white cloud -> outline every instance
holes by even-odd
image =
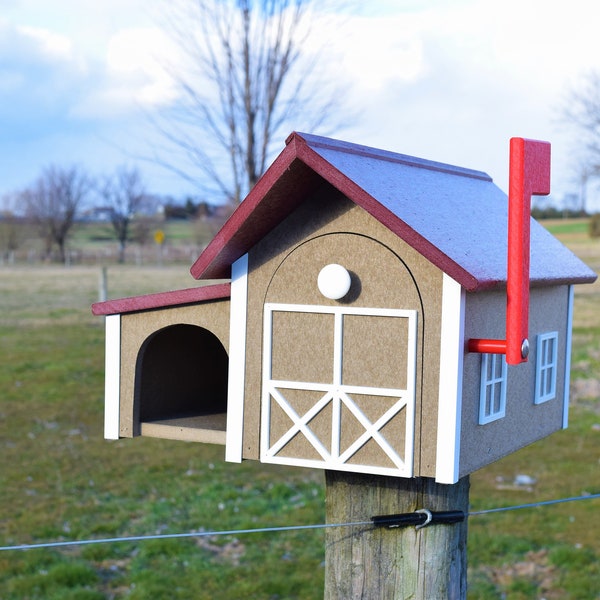
[[[17,27],[17,31],[24,36],[31,38],[33,42],[39,49],[42,54],[48,56],[49,60],[71,61],[74,59],[72,42],[66,36],[44,29],[36,27],[23,26]]]
[[[71,115],[77,118],[109,120],[129,114],[133,115],[144,110],[151,110],[169,103],[176,97],[176,88],[172,79],[163,65],[175,51],[165,33],[154,27],[130,28],[119,30],[108,40],[105,53],[99,65],[101,72],[101,78],[71,111]]]
[[[10,86],[12,98],[1,97],[0,114],[7,111],[6,102],[24,115],[30,106],[29,98],[37,98],[39,105],[38,113],[44,114],[55,99],[63,104],[62,114],[68,118],[83,119],[106,118],[138,110],[140,105],[150,106],[166,102],[172,95],[172,85],[155,58],[165,51],[166,35],[155,26],[141,26],[151,22],[147,12],[148,7],[158,6],[160,2],[137,0],[61,0],[51,3],[41,0],[20,0],[9,3],[0,20],[0,58],[4,64],[0,76],[0,94]]]
[[[450,2],[388,2],[386,9],[369,18],[349,16],[341,38],[335,38],[335,48],[346,59],[334,65],[334,73],[350,79],[348,96],[361,117],[347,136],[352,140],[488,171],[504,189],[508,173],[508,139],[513,136],[538,137],[553,142],[553,189],[558,199],[571,187],[569,135],[558,127],[560,107],[566,92],[582,71],[600,67],[600,39],[588,0],[570,0],[569,4],[539,0],[466,0]]]
[[[75,54],[71,45],[67,38],[42,29],[15,26],[5,22],[0,24],[0,55],[2,62],[2,69],[0,73],[0,118],[3,123],[3,134],[12,140],[21,136],[34,135],[37,130],[45,131],[56,126],[71,104],[77,102],[81,82],[86,78],[85,65]]]
[[[176,93],[174,83],[163,65],[176,54],[176,50],[166,34],[156,27],[132,28],[122,30],[116,33],[109,42],[106,57],[108,73],[118,81],[131,78],[135,81],[144,80],[140,86],[131,86],[131,93],[134,100],[144,105],[159,105],[167,103],[173,99]]]
[[[381,89],[390,81],[399,80],[407,82],[414,82],[422,75],[427,66],[424,64],[421,16],[367,17],[362,16],[350,17],[340,28],[337,36],[331,38],[329,44],[334,60],[336,75],[368,94]]]

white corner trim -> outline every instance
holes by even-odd
[[[456,483],[459,478],[460,443],[464,340],[465,300],[465,293],[460,284],[444,273],[443,277],[439,382],[436,469],[435,479],[438,483],[451,484]]]
[[[121,316],[117,314],[115,315],[109,315],[105,317],[105,406],[104,437],[107,439],[119,439],[120,429],[120,355],[121,329]]]
[[[242,462],[243,442],[244,394],[245,380],[246,338],[247,304],[248,270],[248,255],[245,254],[232,264],[231,298],[230,307],[230,328],[228,386],[226,441],[225,460],[229,462]]]
[[[571,362],[572,340],[572,328],[574,304],[574,285],[569,285],[568,290],[568,300],[567,317],[566,330],[564,380],[563,401],[563,413],[562,428],[565,429],[568,427],[569,413],[570,379]]]

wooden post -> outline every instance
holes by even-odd
[[[329,528],[326,532],[325,600],[385,599],[390,600],[462,600],[466,598],[466,556],[467,518],[463,522],[452,524],[433,524],[417,530],[412,526],[401,528],[374,527],[369,525],[346,528]],[[432,511],[460,510],[468,515],[469,480],[467,476],[454,485],[437,484],[431,477],[410,479],[328,471],[326,475],[326,515],[328,523],[358,522],[369,521],[373,516],[409,513],[422,508]]]
[[[99,284],[99,303],[107,300],[108,293],[107,270],[107,266],[102,266],[100,271]]]

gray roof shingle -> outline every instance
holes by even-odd
[[[477,291],[501,286],[506,283],[508,201],[506,196],[485,173],[308,134],[294,133],[288,138],[286,147],[191,268],[192,275],[198,279],[230,277],[230,264],[247,251],[300,204],[305,196],[325,180],[369,213],[469,291]],[[536,221],[532,219],[530,277],[531,285],[592,282],[596,277],[595,273]]]

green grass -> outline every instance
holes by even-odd
[[[589,218],[573,218],[571,219],[553,219],[541,220],[540,223],[550,231],[555,236],[578,234],[588,236]]]
[[[104,334],[101,319],[92,316],[88,307],[97,297],[99,268],[1,268],[0,273],[0,448],[3,454],[0,475],[0,545],[194,531],[226,530],[324,522],[324,494],[322,472],[305,469],[285,469],[250,461],[237,465],[223,462],[223,447],[144,438],[108,442],[102,439]],[[53,599],[82,600],[186,598],[321,598],[323,589],[324,532],[309,531],[102,544],[61,549],[0,552],[0,599]],[[469,523],[469,599],[597,599],[600,588],[600,543],[597,500],[472,517]],[[472,475],[471,500],[473,510],[600,492],[598,461],[600,411],[597,395],[585,395],[586,384],[600,380],[600,285],[581,287],[576,298],[573,381],[582,383],[574,397],[570,427]],[[185,266],[171,267],[109,267],[109,296],[116,297],[196,285]],[[528,474],[538,481],[531,489],[511,485],[516,474]],[[597,247],[582,239],[574,246],[599,263]]]
[[[92,223],[79,223],[74,226],[70,240],[72,246],[77,247],[90,246],[94,244],[104,244],[108,242],[114,242],[115,236],[113,227],[110,223],[104,222],[94,222]],[[195,230],[195,225],[192,221],[180,220],[172,220],[168,221],[158,221],[150,228],[151,234],[158,230],[164,231],[165,236],[165,243],[188,243],[193,239]]]
[[[0,388],[4,390],[0,426],[4,464],[0,477],[0,539],[6,544],[193,531],[201,529],[236,529],[310,522],[323,519],[323,491],[319,473],[268,468],[249,462],[240,466],[223,463],[223,448],[149,439],[109,442],[102,440],[103,333],[99,323],[65,327],[50,324],[29,329],[2,327],[2,363],[0,367]],[[161,540],[140,544],[107,544],[66,551],[6,552],[0,554],[0,597],[7,600],[12,598],[109,597],[124,586],[131,590],[130,598],[221,598],[240,597],[269,597],[271,588],[288,597],[314,597],[322,585],[323,535],[317,532],[307,535],[256,536],[240,542],[238,559],[231,537],[194,541]],[[189,595],[202,582],[202,591]]]
[[[471,517],[469,524],[469,556],[471,591],[470,598],[502,598],[501,593],[508,593],[517,575],[510,573],[516,563],[525,562],[539,569],[523,570],[521,577],[538,586],[543,578],[551,579],[552,589],[557,595],[539,595],[539,588],[530,593],[511,591],[507,598],[567,598],[595,599],[596,595],[582,595],[576,590],[586,588],[600,590],[600,569],[590,567],[584,575],[576,564],[580,556],[593,556],[597,564],[600,557],[597,514],[599,499]],[[597,398],[591,407],[576,405],[572,411],[570,427],[491,465],[472,476],[471,503],[473,510],[532,503],[545,500],[600,493],[600,481],[598,477],[598,433],[595,428],[600,420]],[[526,474],[538,480],[534,487],[526,488],[511,485],[517,474]],[[483,593],[491,583],[494,593]]]
[[[248,461],[240,465],[224,463],[222,447],[143,438],[108,442],[102,439],[104,322],[90,314],[89,304],[95,297],[98,270],[50,268],[46,270],[3,270],[0,275],[3,285],[0,333],[0,444],[3,459],[0,474],[0,545],[220,529],[225,530],[320,522],[324,519],[322,473],[271,467]],[[185,540],[160,540],[143,543],[112,543],[61,550],[11,551],[0,553],[0,597],[4,600],[31,598],[270,598],[312,598],[322,594],[324,533],[317,531],[307,533],[259,534],[234,540],[231,536]],[[125,268],[108,270],[114,296],[176,287],[190,276],[180,268],[136,270]]]

